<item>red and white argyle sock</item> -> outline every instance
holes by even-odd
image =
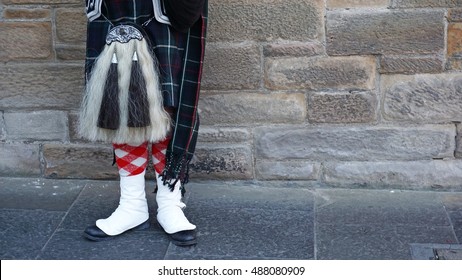
[[[166,161],[166,151],[171,138],[166,138],[165,140],[155,143],[152,144],[152,156],[153,164],[154,168],[157,173],[157,174],[161,174],[163,171],[165,167]]]
[[[147,166],[148,160],[148,143],[146,142],[139,145],[121,144],[113,144],[114,149],[115,153],[116,161],[119,171],[120,176],[132,176],[140,174],[145,171]]]

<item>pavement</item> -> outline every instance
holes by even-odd
[[[156,224],[155,215],[156,206],[153,181],[148,181],[146,190],[150,209],[151,228],[145,230],[128,232],[111,240],[102,242],[91,242],[82,237],[82,231],[97,219],[109,216],[118,204],[119,190],[117,181],[64,180],[36,178],[2,178],[0,180],[0,259],[5,260],[230,260],[365,260],[462,259],[462,192],[421,191],[365,188],[361,189],[337,189],[310,186],[308,182],[289,181],[271,182],[223,181],[195,181],[188,184],[185,199],[187,217],[198,227],[198,244],[190,247],[176,247]]]

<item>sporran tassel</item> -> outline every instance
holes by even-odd
[[[98,120],[98,127],[115,130],[119,128],[120,124],[120,109],[118,101],[118,63],[116,54],[114,52],[112,61],[107,75],[107,79],[105,84],[103,97]]]
[[[132,65],[131,70],[131,75],[129,88],[128,117],[128,127],[145,127],[150,125],[149,114],[149,103],[147,98],[147,94],[146,83],[144,78],[139,64],[137,54],[135,50],[133,57]]]

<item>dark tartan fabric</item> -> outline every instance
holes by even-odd
[[[202,14],[198,21],[185,33],[176,30],[170,26],[158,22],[153,18],[154,14],[151,0],[104,0],[102,4],[102,16],[88,23],[87,32],[87,43],[85,71],[87,81],[95,60],[101,52],[105,44],[106,35],[113,25],[130,22],[140,25],[145,25],[144,29],[148,36],[153,52],[158,60],[161,79],[161,88],[164,100],[164,106],[175,108],[173,117],[174,123],[172,138],[167,150],[166,166],[162,175],[164,180],[173,184],[179,179],[183,185],[188,182],[188,169],[189,163],[193,156],[197,139],[199,124],[199,116],[197,110],[204,53],[207,21],[207,0]]]

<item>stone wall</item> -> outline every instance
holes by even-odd
[[[200,137],[191,175],[192,179],[257,180],[301,180],[316,185],[343,187],[347,186],[390,187],[417,189],[462,189],[462,0],[210,0],[208,40],[200,106],[201,122]],[[117,172],[112,164],[112,151],[110,145],[85,142],[76,135],[77,113],[83,87],[83,65],[85,46],[84,0],[1,0],[0,10],[0,176],[42,176],[46,177],[107,179],[116,178]]]

